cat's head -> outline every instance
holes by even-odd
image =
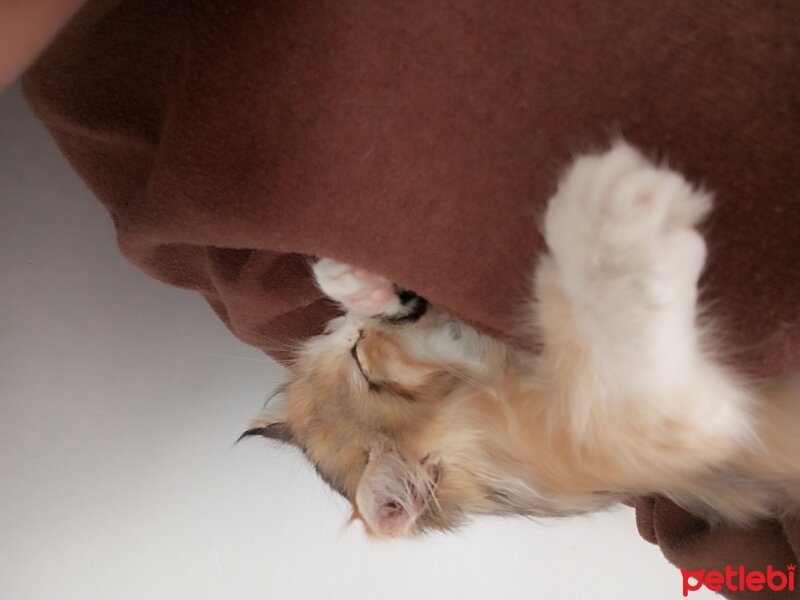
[[[481,400],[480,394],[464,393],[463,365],[440,360],[448,340],[435,337],[445,335],[461,338],[457,323],[452,329],[441,326],[441,317],[431,313],[416,323],[398,326],[375,319],[360,319],[349,315],[332,321],[326,334],[308,341],[296,362],[281,397],[272,401],[246,434],[272,438],[298,445],[325,481],[352,503],[354,515],[362,519],[370,532],[381,537],[393,537],[433,529],[452,529],[468,514],[524,512],[514,506],[495,466],[503,462],[502,445],[493,442],[508,436],[498,404]],[[437,352],[427,351],[433,343]],[[450,343],[464,344],[459,338]]]

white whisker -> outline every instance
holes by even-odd
[[[270,359],[266,358],[258,358],[233,355],[218,353],[213,353],[203,352],[202,355],[206,356],[246,361],[262,363],[269,363],[274,362]]]

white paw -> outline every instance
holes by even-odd
[[[658,303],[667,301],[682,290],[693,290],[705,260],[705,243],[694,227],[711,207],[710,196],[697,190],[678,173],[655,165],[628,144],[619,142],[603,154],[580,157],[567,171],[549,205],[545,219],[545,235],[548,246],[565,278],[574,285],[625,278],[635,288],[644,290],[650,301]]]
[[[389,315],[396,313],[402,308],[400,301],[395,292],[392,282],[383,277],[359,268],[327,258],[323,258],[313,265],[313,271],[317,282],[320,288],[326,295],[342,304],[346,309],[357,314],[366,316]]]

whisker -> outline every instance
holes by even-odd
[[[496,397],[496,392],[486,384],[477,380],[461,369],[450,363],[440,362],[439,366],[460,380],[475,388],[485,392],[493,397]],[[436,363],[437,359],[426,349],[423,347],[419,349],[423,355],[429,360]]]
[[[279,339],[288,337],[286,332],[269,331],[269,324],[263,324],[257,329],[239,327],[234,330],[240,337],[248,337],[260,345],[267,346],[271,349],[287,352],[291,354],[296,354],[303,346],[304,340],[292,339]]]
[[[206,356],[222,358],[226,358],[236,360],[255,362],[262,363],[268,363],[275,362],[270,359],[266,358],[258,358],[235,355],[232,355],[220,353],[214,353],[202,352],[201,355]]]
[[[281,383],[267,396],[262,407],[262,411],[266,409],[267,405],[277,396],[286,392],[287,384],[285,383]]]

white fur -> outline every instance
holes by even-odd
[[[588,357],[586,372],[575,373],[579,381],[565,393],[575,428],[581,429],[598,417],[613,423],[622,421],[633,400],[651,417],[655,432],[661,423],[680,423],[681,446],[690,448],[695,440],[708,448],[710,439],[722,453],[752,437],[749,412],[750,398],[747,391],[704,351],[697,322],[697,282],[705,260],[705,241],[694,228],[710,207],[710,196],[693,188],[680,174],[654,165],[626,143],[618,143],[602,155],[580,157],[566,173],[545,215],[545,236],[552,258],[543,259],[537,274],[537,289],[545,294],[557,288],[567,303],[575,333]],[[553,361],[569,359],[559,355],[558,340],[544,340]]]
[[[708,474],[734,463],[738,451],[756,445],[751,391],[711,354],[698,322],[697,283],[706,259],[706,243],[695,228],[712,206],[709,195],[693,187],[680,174],[651,162],[622,141],[603,154],[579,157],[564,175],[545,215],[544,234],[550,253],[541,260],[536,273],[536,321],[543,338],[543,352],[534,360],[501,344],[433,309],[423,317],[425,326],[399,325],[393,335],[419,360],[448,368],[501,404],[507,415],[503,448],[512,456],[527,445],[528,419],[538,419],[588,453],[597,452],[617,480],[609,493],[587,492],[578,486],[563,492],[542,487],[523,460],[511,470],[498,471],[496,457],[475,451],[487,442],[483,419],[450,428],[447,424],[471,422],[463,416],[473,410],[469,398],[446,405],[435,438],[423,440],[424,454],[442,462],[445,474],[455,466],[476,475],[492,489],[503,490],[513,508],[524,514],[563,514],[593,510],[615,501],[630,489],[663,492],[700,511],[712,506],[732,518],[747,517],[748,499],[738,506],[738,489],[721,500]],[[405,460],[388,445],[370,448],[369,459],[354,498],[363,517],[375,534],[392,536],[409,532],[428,501],[435,501],[436,479],[417,462]],[[369,360],[357,345],[370,316],[397,314],[403,308],[389,279],[324,258],[313,266],[321,291],[344,305],[349,314],[330,323],[328,336],[309,342],[305,350],[312,353],[332,345],[348,352],[355,349],[361,367],[353,361],[354,385],[366,385],[359,367],[369,370]],[[495,386],[509,364],[522,364],[532,402],[508,407],[502,386]],[[392,382],[415,386],[425,378],[424,369],[399,366],[389,374]],[[479,495],[471,511],[495,511],[497,507]]]
[[[320,339],[320,345],[335,344],[350,348],[355,345],[366,316],[391,316],[402,312],[402,307],[391,282],[386,278],[329,258],[323,258],[313,265],[313,271],[318,285],[325,294],[341,303],[348,311],[347,315],[331,322],[328,327],[329,338]],[[471,374],[485,375],[488,366],[485,357],[489,349],[495,342],[489,337],[468,326],[437,311],[433,318],[437,319],[436,326],[418,329],[412,326],[399,327],[396,334],[404,339],[405,345],[417,359],[451,366],[467,377]],[[391,291],[391,298],[377,302],[370,301],[368,295],[375,290]],[[404,378],[403,383],[412,384],[421,383]],[[362,298],[366,294],[368,299],[354,302],[352,298]]]
[[[387,440],[385,446],[377,445],[370,450],[368,462],[358,486],[355,500],[361,514],[372,532],[383,537],[393,537],[407,533],[413,526],[420,513],[428,502],[432,500],[435,481],[430,471],[421,465],[412,467],[404,461]],[[387,506],[391,502],[396,508],[387,512]]]
[[[403,307],[394,291],[393,283],[386,278],[329,258],[323,258],[313,265],[312,269],[319,287],[326,295],[342,304],[350,312],[364,316],[372,316],[381,315],[390,316],[401,311]]]

